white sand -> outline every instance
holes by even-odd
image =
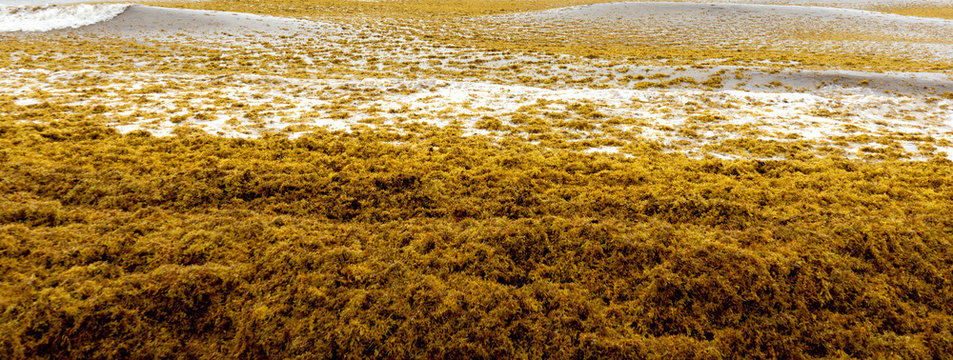
[[[667,2],[621,2],[563,8],[509,15],[487,17],[488,21],[498,21],[505,25],[524,28],[528,31],[542,27],[554,32],[557,39],[570,40],[579,33],[598,31],[599,35],[613,38],[618,44],[709,45],[730,47],[745,46],[776,48],[812,48],[861,52],[890,52],[899,56],[908,55],[915,58],[948,60],[953,57],[953,20],[896,15],[864,10],[811,6],[736,4],[714,4]]]
[[[778,38],[797,31],[846,32],[902,37],[911,41],[926,39],[949,41],[953,25],[953,20],[906,16],[862,10],[807,6],[735,4],[712,4],[661,2],[623,2],[571,7],[519,14],[511,16],[535,24],[558,22],[587,22],[605,24],[623,25],[627,31],[638,31],[648,34],[663,33],[719,38],[725,41],[737,41],[745,38],[764,37]]]
[[[305,32],[325,32],[334,26],[328,24],[296,19],[229,12],[177,9],[138,5],[132,5],[125,12],[105,22],[82,28],[81,32],[91,32],[140,37],[149,36],[159,36],[168,37],[178,34],[195,37],[205,37],[221,35],[236,35],[258,33],[273,35],[289,35]]]
[[[789,5],[810,6],[831,7],[855,9],[873,9],[881,7],[928,6],[947,6],[953,4],[953,0],[730,0],[708,1],[695,1],[689,0],[689,2],[699,2],[703,3],[712,2],[723,3],[746,4],[779,5]]]

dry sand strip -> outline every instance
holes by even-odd
[[[863,10],[897,6],[931,6],[935,7],[944,6],[953,6],[953,1],[949,0],[718,0],[717,3],[728,4],[745,4],[768,5],[785,5],[808,6],[827,7]],[[713,1],[698,1],[688,0],[687,2],[710,3]]]
[[[348,36],[340,27],[334,24],[278,17],[226,12],[176,9],[138,5],[132,5],[116,17],[93,25],[51,32],[67,35],[100,35],[130,38],[145,42],[156,41],[181,42],[213,47],[231,43],[258,40],[249,35],[266,36],[268,42],[275,48],[300,47],[305,40],[313,39],[344,38]],[[726,88],[750,91],[772,91],[770,84],[780,83],[787,87],[809,92],[832,85],[850,87],[863,83],[866,89],[914,94],[940,94],[953,90],[953,82],[948,75],[931,73],[888,73],[832,70],[806,70],[791,68],[780,71],[774,69],[742,68],[727,66],[707,66],[703,68],[688,68],[665,66],[630,66],[625,71],[611,70],[618,77],[663,73],[669,78],[690,78],[701,82],[720,73]],[[704,10],[706,14],[717,14],[704,26],[716,29],[727,26],[716,19],[729,15],[721,12],[726,9],[733,12],[757,10],[758,16],[769,16],[762,11],[774,12],[783,9],[802,11],[801,7],[734,5],[709,5],[670,3],[616,3],[558,9],[512,16],[544,25],[557,19],[598,23],[613,14],[615,21],[631,21],[638,24],[655,21],[675,27],[700,27],[695,16],[681,10]],[[376,53],[374,48],[355,46],[347,50],[356,58],[377,57],[386,58],[393,55],[386,53]],[[606,71],[605,67],[580,64],[579,68],[568,68],[561,72],[595,74]],[[805,8],[810,12],[821,13],[844,11],[836,9]],[[447,51],[423,47],[415,54],[421,57],[436,50]],[[953,21],[940,21],[928,20],[924,23],[947,24],[953,32]],[[729,73],[743,72],[744,79],[732,78]],[[863,16],[881,16],[870,12],[856,12]],[[890,15],[886,17],[912,21],[907,17]],[[613,87],[628,88],[627,83],[617,83]],[[678,22],[666,17],[683,17]],[[757,27],[763,28],[766,21]]]
[[[529,31],[542,31],[550,33],[554,38],[571,41],[575,38],[597,37],[613,45],[633,45],[647,44],[710,47],[735,47],[785,49],[824,49],[832,51],[860,53],[888,53],[903,57],[928,60],[947,60],[953,57],[953,20],[906,16],[861,10],[808,6],[741,4],[711,4],[671,2],[622,2],[580,6],[509,15],[491,16],[484,19],[501,27],[517,27]]]
[[[228,12],[178,9],[139,5],[132,5],[121,14],[110,20],[73,30],[76,33],[104,34],[139,37],[146,36],[148,40],[183,40],[175,37],[187,36],[195,40],[205,39],[214,42],[234,36],[261,34],[275,36],[285,36],[302,33],[319,34],[323,35],[335,30],[335,26],[330,24],[296,19]]]

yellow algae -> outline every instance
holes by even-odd
[[[799,45],[665,43],[662,36],[633,42],[600,26],[509,28],[492,16],[600,2],[567,0],[515,1],[190,1],[173,6],[236,11],[330,21],[340,34],[226,34],[211,44],[188,32],[159,40],[71,34],[0,34],[0,306],[0,358],[126,358],[130,357],[271,358],[829,358],[942,358],[951,353],[953,164],[948,124],[953,95],[940,79],[951,71],[950,62],[847,49],[812,48],[822,42],[890,42],[904,39],[876,34],[806,31],[789,34]],[[925,89],[899,82],[885,86],[888,71],[911,71],[939,85]]]
[[[911,16],[953,19],[953,7],[945,6],[930,6],[919,4],[910,4],[912,5],[887,7],[877,7],[876,9],[883,12]]]

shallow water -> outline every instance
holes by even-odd
[[[37,5],[66,4],[88,3],[94,1],[86,0],[0,0],[0,5],[24,6],[33,5]],[[95,1],[98,2],[104,2],[102,1]]]
[[[82,27],[111,19],[119,15],[128,8],[129,4],[43,4],[39,3],[32,5],[0,5],[0,32],[32,31],[44,31]]]

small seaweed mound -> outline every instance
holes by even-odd
[[[924,162],[866,162],[831,157],[781,161],[696,159],[646,150],[631,157],[552,150],[520,143],[496,143],[487,137],[462,137],[449,128],[418,136],[356,131],[348,135],[320,132],[293,140],[273,136],[255,140],[218,138],[182,129],[176,137],[156,138],[142,131],[121,135],[110,129],[78,120],[38,124],[8,121],[0,124],[0,355],[4,358],[550,358],[801,358],[860,357],[944,358],[953,352],[953,163],[942,159]]]

